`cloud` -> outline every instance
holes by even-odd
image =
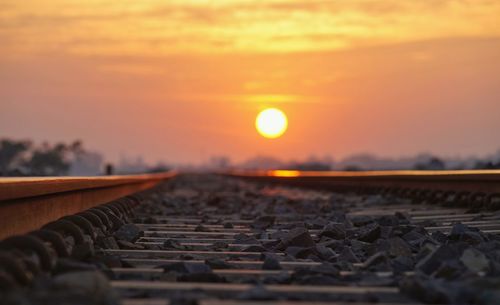
[[[500,36],[500,25],[497,17],[500,13],[500,2],[487,0],[443,0],[404,1],[396,0],[374,1],[365,0],[319,1],[274,0],[263,2],[244,0],[197,1],[189,0],[164,2],[159,0],[143,1],[124,0],[119,2],[91,0],[83,2],[71,2],[60,0],[52,0],[49,4],[41,5],[35,0],[16,1],[8,1],[0,14],[0,39],[8,44],[6,48],[7,52],[25,54],[51,51],[84,55],[112,54],[119,55],[164,55],[184,53],[210,53],[233,52],[238,53],[324,51],[448,37],[477,37]]]

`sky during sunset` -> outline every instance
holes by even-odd
[[[254,0],[119,0],[0,0],[0,137],[24,138],[53,141],[81,139],[88,148],[100,151],[109,159],[141,155],[148,161],[197,162],[208,160],[212,155],[227,155],[237,162],[256,155],[268,155],[288,160],[327,155],[339,158],[355,153],[366,152],[388,156],[412,155],[423,151],[448,156],[482,155],[500,150],[500,0],[442,0],[400,1],[340,0],[336,1]],[[288,115],[288,131],[278,139],[266,139],[256,132],[254,122],[258,113],[268,107],[277,107]]]

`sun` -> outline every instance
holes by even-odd
[[[288,120],[284,112],[276,108],[268,108],[259,113],[256,119],[255,125],[258,132],[264,137],[272,139],[277,138],[283,135],[287,129],[288,125]]]

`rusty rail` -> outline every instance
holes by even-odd
[[[452,198],[457,201],[492,204],[500,199],[500,170],[468,170],[446,171],[362,171],[356,172],[334,171],[306,171],[273,170],[269,171],[234,171],[223,173],[225,175],[257,181],[287,184],[297,186],[320,188],[337,191],[373,192],[391,193],[396,195],[431,200]]]
[[[19,178],[0,178],[0,239],[17,234],[22,234],[38,228],[47,223],[67,215],[74,214],[121,197],[153,187],[162,181],[172,177],[177,173],[171,172],[166,173],[135,175],[92,177],[41,177]]]

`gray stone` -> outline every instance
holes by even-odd
[[[403,279],[400,283],[400,291],[405,294],[409,296],[425,303],[438,304],[446,304],[453,303],[456,298],[457,291],[451,291],[445,287],[441,281],[434,280],[430,280],[426,279],[416,276],[417,277],[408,277]]]
[[[470,271],[478,273],[479,272],[487,272],[490,267],[490,262],[486,256],[481,252],[473,248],[468,248],[461,254],[460,260]]]
[[[216,258],[211,258],[213,259],[207,259],[205,260],[205,264],[209,266],[210,268],[215,269],[230,269],[234,268],[233,266],[226,262],[220,259]]]
[[[244,252],[263,252],[267,251],[267,249],[261,246],[257,245],[252,245],[250,246],[246,247],[240,251]]]
[[[358,240],[370,243],[372,243],[377,240],[380,236],[381,234],[381,230],[380,225],[376,224],[369,224],[365,226],[361,228],[360,228]]]
[[[309,268],[297,268],[292,277],[293,282],[300,284],[307,285],[335,285],[340,283],[340,271],[336,267],[331,264],[324,263],[320,265]]]
[[[314,247],[315,243],[308,231],[307,229],[298,227],[300,228],[291,229],[288,233],[282,240],[282,248],[286,248],[290,246],[297,247]]]
[[[353,252],[350,247],[345,246],[338,257],[338,261],[346,261],[352,263],[359,263],[360,261],[358,257]]]
[[[235,227],[234,226],[232,223],[228,222],[227,222],[225,223],[224,223],[223,227],[227,229],[231,229]]]
[[[425,235],[424,235],[420,233],[416,231],[418,230],[412,230],[402,236],[403,239],[408,242],[419,240],[421,240],[425,238]]]
[[[441,278],[449,280],[453,280],[458,278],[464,274],[467,270],[465,267],[459,260],[455,259],[450,259],[452,260],[447,260],[442,262],[437,270],[434,271],[431,276],[434,278]]]
[[[469,299],[464,301],[469,301],[469,304],[494,305],[498,305],[500,298],[500,277],[484,277],[480,278],[472,278],[466,281],[462,286],[470,291],[468,292]]]
[[[364,226],[373,222],[374,220],[374,218],[370,216],[360,215],[358,216],[354,216],[350,218],[350,220],[354,226],[359,227]]]
[[[361,267],[363,269],[371,269],[375,268],[377,270],[386,270],[390,269],[390,261],[385,252],[378,252],[373,255],[369,257],[366,261],[364,261]]]
[[[216,249],[227,249],[229,247],[229,243],[228,243],[224,241],[217,241],[213,243],[213,248]]]
[[[282,268],[279,261],[276,259],[270,256],[266,256],[266,257],[262,265],[262,269],[265,270],[281,270]]]
[[[337,254],[330,248],[326,247],[322,245],[316,245],[316,250],[317,254],[321,259],[329,261],[330,260],[335,257],[336,257]]]
[[[415,263],[412,257],[406,256],[402,256],[392,259],[390,262],[392,268],[394,273],[399,274],[400,274],[407,271],[412,271],[414,268]]]
[[[387,226],[381,226],[381,231],[380,238],[386,239],[390,238],[393,234],[393,227]]]
[[[117,297],[108,280],[104,274],[98,271],[82,271],[80,272],[73,272],[61,274],[56,276],[51,280],[50,285],[51,290],[66,292],[70,293],[73,295],[80,295],[94,300],[95,304],[116,304]]]
[[[355,239],[351,239],[350,242],[352,250],[357,253],[363,251],[365,251],[369,246],[370,248],[371,244],[366,242],[363,242]]]
[[[133,224],[126,224],[122,226],[114,233],[115,238],[119,240],[124,240],[132,243],[144,235],[144,233],[141,229],[141,228]]]
[[[328,220],[327,220],[323,218],[319,217],[310,221],[306,221],[306,227],[309,229],[321,229],[328,225]]]
[[[440,267],[441,264],[446,260],[455,258],[459,255],[456,249],[448,245],[442,245],[427,255],[427,256],[417,263],[416,268],[429,275]]]
[[[382,226],[397,226],[399,223],[399,219],[397,216],[391,215],[385,215],[387,216],[382,216],[377,218],[376,220],[379,225]]]
[[[211,230],[210,229],[206,227],[201,224],[199,224],[199,225],[195,227],[194,231],[197,232],[211,232]]]
[[[106,249],[119,249],[119,247],[117,243],[115,238],[112,236],[103,237],[99,236],[96,241],[96,244],[100,247]]]
[[[398,218],[399,222],[399,224],[410,224],[410,215],[406,212],[395,212],[395,216]]]
[[[276,217],[274,216],[262,216],[255,219],[255,220],[251,225],[252,228],[263,230],[268,228],[274,224]]]
[[[186,248],[185,246],[181,245],[178,241],[170,239],[167,239],[163,242],[162,247],[164,249],[170,249],[185,250]]]
[[[139,244],[135,244],[131,242],[124,240],[118,240],[117,242],[120,248],[122,249],[137,250],[142,250],[146,248],[143,245]]]
[[[321,237],[325,236],[334,239],[338,240],[342,240],[346,238],[346,231],[343,224],[337,223],[329,223],[328,225],[324,227],[322,231],[319,233],[319,237]]]
[[[257,244],[259,243],[258,240],[253,237],[243,233],[239,233],[234,236],[234,243],[239,244]]]
[[[310,271],[309,272],[331,276],[338,277],[340,276],[340,272],[333,264],[329,263],[322,263],[322,264],[318,266],[314,266],[308,269]]]
[[[447,240],[447,235],[440,231],[436,231],[432,233],[431,236],[434,240],[440,243],[445,243]]]
[[[485,239],[482,234],[478,229],[469,227],[465,225],[461,224],[455,224],[452,229],[449,236],[449,240],[454,241],[462,241],[467,243],[470,245],[477,245],[485,241]]]
[[[388,251],[390,255],[394,257],[405,256],[410,256],[412,255],[412,251],[409,245],[402,239],[398,237],[395,237],[388,239],[389,245],[389,247]]]
[[[317,254],[316,249],[313,247],[296,247],[290,246],[286,248],[285,253],[295,258],[304,259],[309,258],[309,256]]]

